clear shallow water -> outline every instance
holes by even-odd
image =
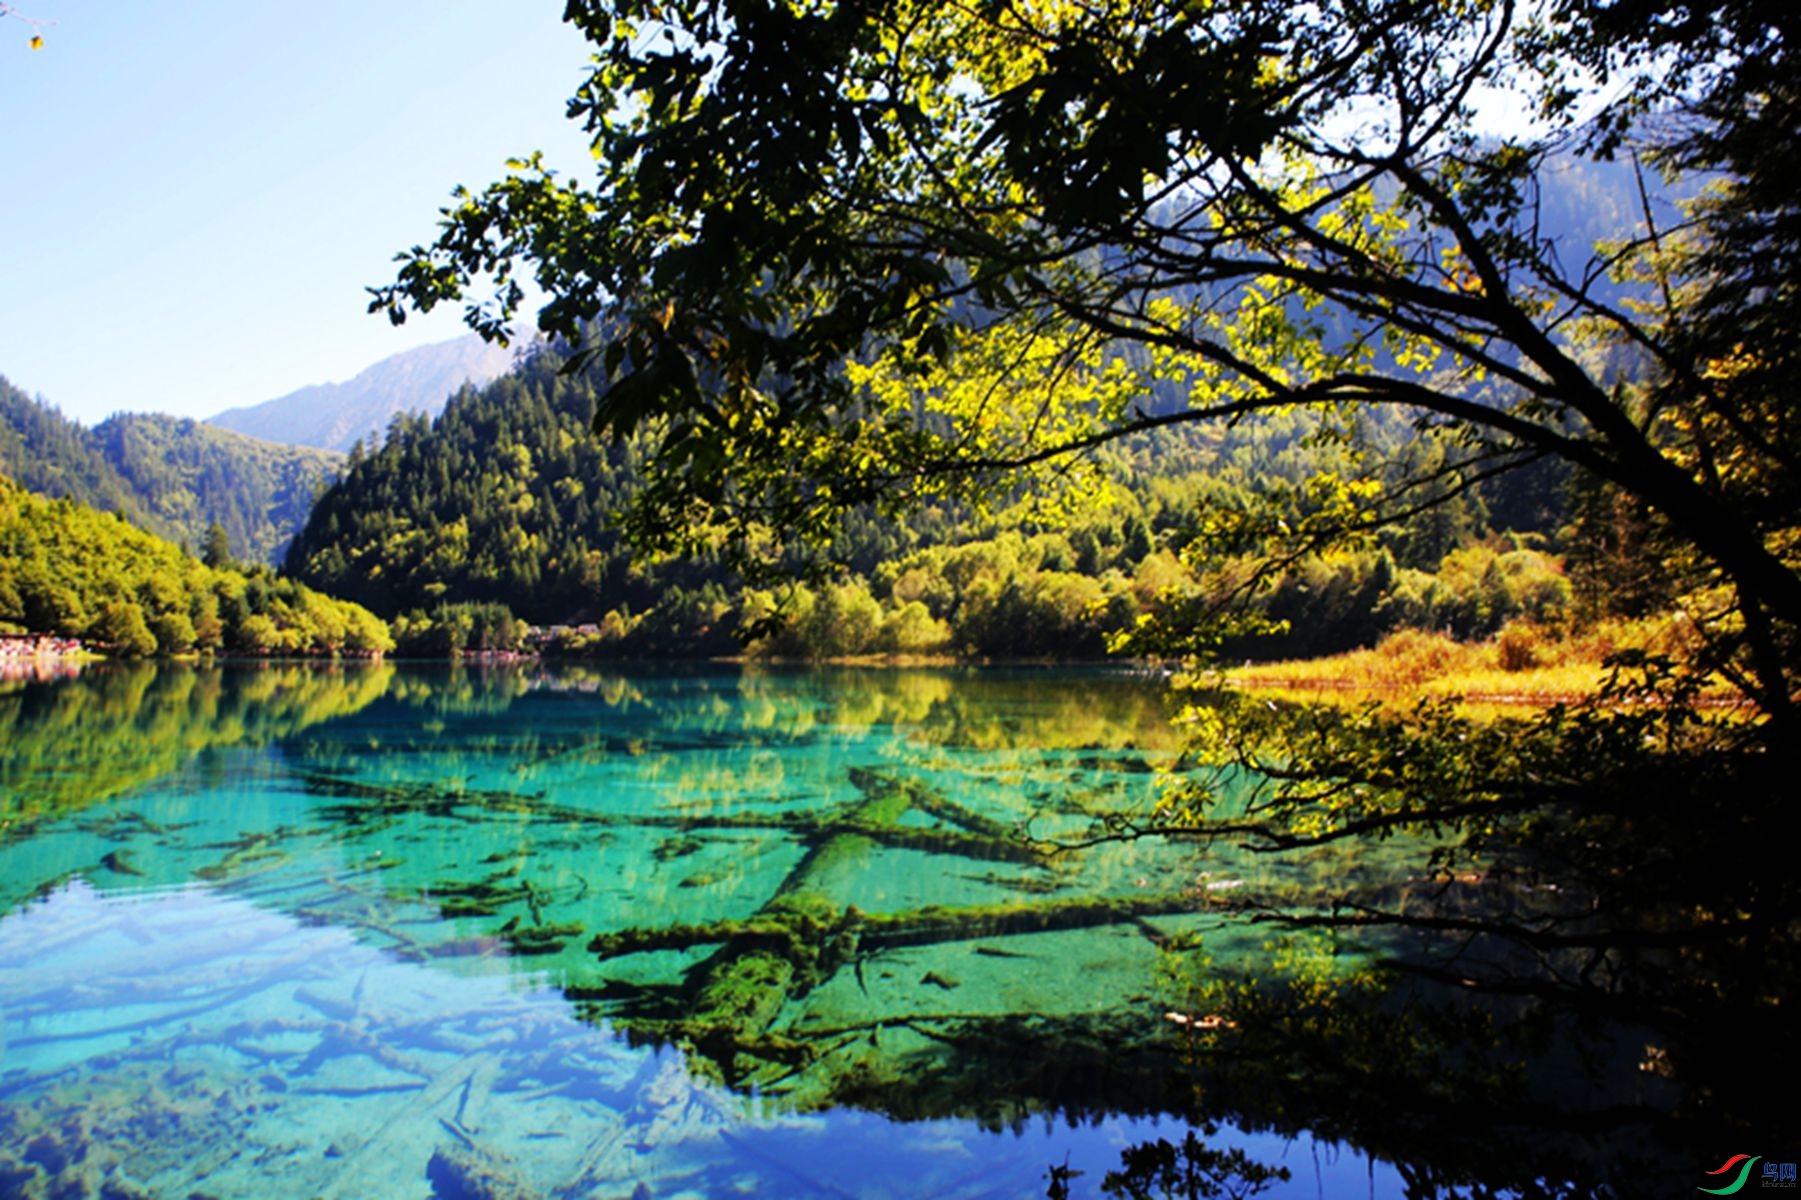
[[[1157,977],[1162,941],[1202,931],[1216,956],[1245,938],[1206,914],[1205,895],[1237,886],[1251,865],[1146,841],[1069,855],[1035,855],[1021,837],[1078,834],[1107,809],[1146,802],[1170,741],[1157,684],[1119,676],[900,672],[627,675],[529,670],[482,673],[280,667],[221,671],[146,668],[15,687],[0,697],[0,821],[0,1194],[395,1196],[1043,1196],[1067,1163],[1070,1195],[1096,1195],[1128,1146],[1188,1131],[1162,1114],[1192,1108]],[[1323,1143],[1249,1136],[1224,1126],[1206,1139],[1294,1173],[1268,1195],[1397,1192],[1394,1172]]]

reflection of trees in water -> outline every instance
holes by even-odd
[[[394,674],[392,666],[358,663],[335,665],[272,663],[195,666],[148,663],[94,665],[75,679],[0,690],[0,835],[20,837],[36,822],[96,802],[158,779],[205,749],[242,744],[262,745],[363,708],[383,693]]]
[[[1340,957],[1286,952],[1254,956],[1241,984],[1205,971],[1206,991],[1175,966],[1166,998],[1123,995],[1107,1013],[1005,1013],[959,1000],[971,990],[942,956],[952,946],[1003,966],[1048,973],[1082,969],[1022,940],[1043,932],[1130,927],[1162,914],[1269,905],[1234,917],[1287,915],[1360,888],[1366,900],[1408,889],[1488,901],[1481,888],[1409,875],[1425,852],[1418,841],[1321,845],[1255,868],[1214,850],[1207,874],[1140,895],[1097,894],[1092,879],[1044,873],[1052,847],[1023,843],[1017,828],[939,788],[944,773],[914,763],[843,769],[858,793],[850,802],[783,808],[731,802],[730,748],[745,724],[731,717],[731,688],[685,679],[667,697],[653,684],[614,688],[615,711],[644,713],[648,732],[602,719],[599,732],[528,723],[530,734],[469,734],[479,744],[535,769],[515,777],[547,786],[553,766],[625,756],[660,773],[671,802],[656,811],[618,811],[566,801],[553,786],[485,790],[370,780],[335,768],[309,777],[308,788],[332,802],[316,810],[348,830],[422,817],[468,827],[467,847],[499,821],[542,821],[582,840],[635,830],[647,852],[687,882],[702,877],[697,846],[756,830],[799,848],[799,857],[747,916],[684,924],[673,920],[597,933],[554,913],[566,883],[496,863],[490,876],[437,884],[432,899],[530,960],[587,947],[601,961],[564,988],[580,1010],[645,1040],[682,1045],[694,1063],[738,1087],[807,1107],[846,1103],[902,1117],[971,1116],[996,1125],[1052,1111],[1077,1119],[1109,1113],[1175,1112],[1296,1136],[1310,1129],[1397,1161],[1419,1194],[1555,1178],[1544,1190],[1572,1194],[1638,1170],[1671,1172],[1674,1151],[1644,1142],[1671,1129],[1670,1087],[1646,1074],[1644,1095],[1620,1095],[1602,1069],[1639,1050],[1616,1020],[1585,1041],[1559,1021],[1535,1022],[1527,1004],[1347,971]],[[869,867],[873,852],[925,848],[945,878],[965,867],[1019,884],[1044,879],[1044,893],[1021,886],[1010,901],[865,914],[832,893],[831,880]],[[1255,1163],[1227,1163],[1213,1148],[1151,1143],[1127,1158],[1112,1182],[1116,1195],[1159,1195],[1213,1169],[1255,1183]],[[784,729],[803,742],[830,727],[805,681],[745,682],[760,730]],[[1137,781],[1135,756],[1079,747],[1059,756],[1020,737],[1017,750],[984,753],[1006,773],[1065,762],[1106,794],[1106,776]],[[813,1006],[822,990],[855,986],[869,998],[860,1016]],[[920,956],[887,993],[872,988],[877,967],[903,948]],[[634,973],[626,964],[655,952],[690,955],[669,972]],[[1243,954],[1243,924],[1207,934],[1208,949]],[[921,763],[942,763],[946,749],[923,737],[912,742]],[[903,985],[942,1003],[886,1007]],[[834,711],[892,712],[879,693]],[[1598,1084],[1581,1059],[1607,1049]],[[1147,925],[1182,963],[1180,940]]]
[[[1761,1086],[1790,1063],[1779,1010],[1743,1003],[1781,983],[1784,962],[1709,913],[1746,887],[1768,887],[1767,868],[1685,829],[1775,789],[1688,772],[1642,774],[1629,791],[1593,795],[1559,822],[1538,811],[1533,842],[1475,864],[1428,861],[1424,842],[1325,841],[1260,860],[1224,843],[1195,851],[1207,873],[1158,874],[1144,891],[1118,888],[1025,840],[994,797],[1008,794],[1036,815],[1033,833],[1085,830],[1096,813],[1147,796],[1141,749],[1162,731],[1154,689],[1048,693],[1031,677],[968,680],[940,673],[555,674],[535,667],[419,673],[292,666],[224,672],[143,665],[0,697],[9,779],[39,782],[6,793],[25,820],[148,780],[204,746],[278,740],[334,842],[421,828],[458,855],[421,869],[447,926],[427,928],[379,915],[422,894],[392,851],[306,918],[345,921],[422,959],[509,949],[526,963],[587,964],[564,974],[577,1009],[649,1040],[677,1043],[727,1081],[807,1107],[843,1102],[911,1119],[962,1114],[1000,1125],[1035,1114],[1178,1113],[1276,1133],[1340,1139],[1395,1163],[1415,1194],[1591,1194],[1603,1185],[1682,1183],[1699,1149],[1791,1128],[1792,1101]],[[958,963],[1053,976],[1082,967],[1043,948],[1114,927],[1163,941],[1170,967],[1164,995],[1123,994],[1103,1012],[998,1011]],[[794,855],[734,917],[588,928],[577,900],[602,868],[532,857],[535,838],[639,857],[647,905],[706,891],[717,873],[742,869],[755,836]],[[892,852],[922,853],[930,871],[1008,892],[1006,898],[862,913],[833,888]],[[1109,1186],[1118,1195],[1184,1194],[1194,1171],[1256,1172],[1173,1141],[1129,1154]],[[900,725],[907,757],[831,757],[805,781],[784,777],[780,756],[745,757],[744,742],[811,749],[845,731]],[[560,788],[612,760],[650,773],[669,802],[626,811]],[[207,867],[218,879],[245,883],[275,832]],[[1256,920],[1286,924],[1301,915],[1323,930],[1259,953]],[[1368,948],[1375,934],[1397,970],[1379,972],[1335,946]],[[1224,811],[1242,825],[1258,800],[1239,779]],[[657,951],[686,957],[667,970],[614,969]],[[1420,918],[1407,928],[1364,928],[1369,914],[1397,911]],[[1204,909],[1206,963],[1182,936]],[[911,951],[904,977],[881,985],[876,973]],[[1687,835],[1692,852],[1672,858],[1651,853]],[[598,700],[571,710],[566,692]]]
[[[992,783],[1037,778],[1064,801],[1063,830],[1077,829],[1130,792],[1150,709],[1126,718],[1078,692],[1048,702],[1025,681],[999,679],[984,689],[931,673],[846,674],[844,679],[753,674],[656,680],[595,675],[572,685],[597,695],[610,715],[577,729],[531,720],[500,734],[447,711],[503,692],[527,706],[571,681],[459,683],[448,693],[436,764],[452,775],[502,754],[513,763],[517,791],[436,788],[402,781],[371,786],[353,747],[312,739],[327,772],[308,786],[344,794],[330,813],[348,827],[423,814],[481,827],[511,812],[563,828],[648,832],[658,862],[683,863],[711,838],[758,829],[800,848],[801,857],[756,909],[736,919],[595,931],[559,922],[550,910],[562,881],[496,876],[438,890],[436,898],[530,959],[588,945],[602,962],[566,988],[582,1010],[649,1040],[677,1043],[727,1081],[809,1107],[844,1102],[908,1118],[964,1114],[997,1124],[1052,1110],[1077,1118],[1109,1112],[1174,1111],[1294,1136],[1309,1129],[1396,1162],[1418,1195],[1508,1186],[1574,1196],[1611,1181],[1679,1174],[1702,1133],[1685,1119],[1677,1086],[1638,1066],[1652,1034],[1623,1001],[1589,1005],[1585,1029],[1569,1005],[1501,982],[1542,979],[1543,962],[1489,945],[1464,946],[1460,970],[1489,969],[1482,990],[1419,976],[1446,969],[1425,941],[1389,932],[1382,945],[1415,968],[1407,977],[1351,968],[1341,956],[1275,950],[1245,958],[1246,921],[1323,914],[1330,899],[1451,919],[1559,924],[1592,895],[1541,842],[1538,861],[1504,870],[1430,865],[1428,844],[1402,836],[1376,846],[1349,840],[1295,848],[1257,868],[1210,851],[1206,875],[1127,902],[1055,879],[1042,895],[1022,887],[1010,902],[869,915],[844,904],[824,881],[868,863],[870,852],[930,844],[935,863],[991,862],[1015,884],[1041,877],[1016,829],[938,789],[959,750],[978,744]],[[1198,973],[1173,965],[1168,1020],[1146,1029],[1144,997],[1123,997],[1115,1012],[1056,1015],[959,1010],[954,973],[935,964],[946,947],[974,947],[1038,972],[1060,966],[1016,950],[1031,933],[1115,926],[1208,907],[1241,910],[1206,940],[1227,962]],[[811,745],[836,731],[892,722],[908,726],[909,760],[851,773],[859,798],[821,807],[762,807],[742,799],[747,782],[783,794],[780,774],[747,774],[741,741],[749,730],[769,744]],[[901,945],[920,950],[916,990],[947,1001],[931,1011],[885,1011],[872,1000],[862,1019],[806,1020],[813,995],[871,972],[871,964]],[[619,758],[664,785],[670,803],[656,814],[596,810],[559,799],[556,772]],[[1148,1196],[1206,1165],[1181,1144],[1151,1144],[1121,1163],[1116,1193]],[[655,951],[692,954],[678,973],[653,980],[610,968]],[[1227,808],[1242,823],[1259,801],[1241,778]],[[1081,783],[1094,793],[1088,805],[1066,803]],[[1581,964],[1561,963],[1556,979],[1579,978]],[[433,693],[419,687],[409,701],[431,709]],[[1193,962],[1171,938],[1171,963]],[[1588,861],[1618,863],[1615,846]],[[1340,931],[1366,944],[1370,930]]]
[[[1223,1196],[1241,1200],[1257,1195],[1275,1183],[1290,1180],[1292,1172],[1286,1167],[1273,1167],[1254,1160],[1238,1148],[1222,1150],[1207,1146],[1205,1139],[1217,1133],[1217,1127],[1208,1125],[1199,1134],[1189,1129],[1179,1144],[1161,1137],[1123,1150],[1121,1170],[1108,1173],[1101,1184],[1103,1193],[1132,1200],[1149,1200],[1153,1197],[1182,1197],[1194,1200]],[[1059,1193],[1054,1184],[1048,1195],[1051,1200],[1070,1196],[1067,1188]]]
[[[627,675],[587,667],[525,663],[403,671],[370,715],[377,718],[392,704],[403,716],[384,729],[379,747],[327,730],[288,747],[306,765],[373,781],[409,782],[408,755],[428,754],[440,778],[474,777],[505,760],[508,787],[556,796],[574,771],[629,761],[634,781],[660,788],[694,818],[739,811],[748,798],[810,792],[819,782],[792,778],[794,764],[780,752],[845,740],[886,726],[899,735],[887,751],[910,770],[967,771],[975,754],[984,785],[1018,782],[1037,806],[1068,822],[1139,802],[1140,781],[1130,772],[1174,749],[1165,693],[1158,681],[1115,673],[853,669],[786,671],[757,666],[652,667]],[[1047,752],[1066,751],[1067,777],[1054,779],[1047,766]],[[562,703],[573,693],[600,707],[577,709]]]
[[[612,713],[646,716],[670,737],[752,731],[798,740],[832,730],[898,725],[923,742],[977,749],[1133,748],[1163,751],[1179,744],[1167,727],[1168,700],[1160,680],[1142,675],[1094,671],[853,668],[785,669],[759,664],[646,664],[629,674],[577,664],[526,663],[409,668],[396,677],[386,699],[444,717],[498,715],[525,697],[574,693],[591,697]]]
[[[1176,1028],[1195,1108],[1206,1117],[1230,1120],[1245,1130],[1314,1136],[1347,1143],[1396,1167],[1411,1196],[1597,1196],[1674,1186],[1710,1132],[1683,1125],[1677,1115],[1678,1091],[1663,1080],[1640,1076],[1630,1059],[1641,1032],[1614,1020],[1579,1021],[1469,989],[1406,982],[1378,970],[1345,970],[1304,940],[1276,942],[1267,969],[1219,975],[1192,967]]]
[[[1145,1037],[1156,1016],[1147,993],[1103,1016],[1041,1017],[1002,1013],[963,967],[944,966],[941,949],[955,945],[989,969],[1068,966],[1008,947],[1019,936],[1123,927],[1151,962],[1149,917],[1190,914],[1198,899],[1180,880],[1109,879],[1026,841],[1019,819],[1051,801],[1011,785],[1032,779],[1060,800],[1055,820],[1080,828],[1096,806],[1144,799],[1146,746],[1168,739],[1161,689],[1154,682],[1099,674],[986,676],[924,671],[734,672],[630,677],[524,669],[405,676],[369,717],[383,729],[379,754],[351,727],[322,731],[288,745],[290,765],[340,840],[411,831],[423,842],[461,847],[460,870],[429,875],[429,898],[467,934],[489,938],[532,962],[555,961],[582,1011],[655,1041],[680,1043],[716,1076],[811,1108],[842,1101],[909,1115],[975,1114],[996,1121],[1047,1108],[1155,1112],[1167,1090],[1168,1047]],[[582,884],[530,849],[551,838],[589,850],[598,875],[604,846],[649,860],[633,896],[644,924],[593,927]],[[901,901],[893,911],[862,912],[841,890],[859,872],[890,869],[887,853],[914,854],[942,901]],[[925,958],[888,992],[940,1001],[933,1010],[884,1013],[867,997],[887,954],[916,950]],[[736,917],[711,920],[678,915],[718,884],[753,887]],[[842,1000],[821,1019],[807,1000],[827,984],[864,996],[861,1016]],[[691,955],[671,970],[613,969],[657,952]],[[733,876],[752,852],[778,863],[773,876]],[[383,717],[390,702],[430,716],[413,729]],[[609,779],[649,788],[632,804],[611,801]],[[559,694],[571,690],[600,699],[571,720]],[[384,886],[405,890],[406,866],[385,873]]]
[[[1453,708],[1425,704],[1402,720],[1371,709],[1282,708],[1257,699],[1215,702],[1216,754],[1196,754],[1190,788],[1145,824],[1109,831],[1128,839],[1150,830],[1258,846],[1276,859],[1383,839],[1417,838],[1401,870],[1357,875],[1318,888],[1247,886],[1221,901],[1271,931],[1273,951],[1255,964],[1216,965],[1195,954],[1179,968],[1177,1014],[1209,1106],[1279,1128],[1296,1124],[1343,1137],[1401,1164],[1415,1195],[1512,1188],[1565,1196],[1680,1188],[1720,1143],[1776,1144],[1801,1123],[1801,1104],[1768,1082],[1797,1066],[1794,1023],[1784,1011],[1797,971],[1797,878],[1778,854],[1744,843],[1748,830],[1779,828],[1787,754],[1743,751],[1757,733],[1750,723],[1700,712],[1653,680],[1639,692],[1628,679],[1604,701],[1498,722],[1473,722]],[[1380,962],[1353,968],[1331,951],[1341,939],[1383,938]],[[1268,764],[1255,793],[1223,803],[1207,789],[1217,768],[1239,782]]]

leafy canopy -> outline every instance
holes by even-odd
[[[1233,837],[1301,853],[1341,838],[1426,836],[1420,889],[1346,880],[1335,898],[1278,894],[1231,903],[1330,930],[1405,925],[1452,952],[1424,977],[1548,1006],[1624,1015],[1668,1038],[1688,1066],[1766,1062],[1793,1044],[1779,1017],[1796,975],[1792,933],[1801,897],[1778,857],[1742,853],[1785,827],[1801,608],[1800,437],[1791,413],[1801,212],[1795,180],[1794,10],[1771,1],[1385,0],[870,0],[570,0],[566,13],[596,45],[594,68],[569,105],[593,135],[597,177],[565,181],[529,158],[481,193],[459,192],[433,244],[410,251],[373,305],[394,315],[468,298],[474,326],[502,337],[523,304],[525,272],[548,298],[536,321],[607,378],[596,426],[655,441],[633,532],[655,545],[728,547],[751,559],[826,533],[846,506],[1010,495],[1106,442],[1174,425],[1304,413],[1347,447],[1349,467],[1285,490],[1265,522],[1294,553],[1343,541],[1536,459],[1566,463],[1595,494],[1626,496],[1656,523],[1654,544],[1698,636],[1684,665],[1640,656],[1597,704],[1481,730],[1452,710],[1297,714],[1246,700],[1191,711],[1191,755],[1150,821],[1097,834]],[[1672,211],[1646,184],[1636,230],[1591,248],[1549,237],[1544,201],[1569,157],[1625,157],[1689,181],[1692,199]],[[1435,445],[1410,478],[1375,480],[1355,462],[1365,416],[1398,411]],[[1721,720],[1695,703],[1697,677],[1725,675],[1750,699],[1749,719]],[[1229,545],[1258,539],[1231,513],[1203,520]],[[1215,1031],[1257,1059],[1253,995],[1241,1031]],[[1232,780],[1267,780],[1233,807]],[[1758,1094],[1724,1079],[1714,1096]],[[1511,121],[1484,134],[1483,111]]]
[[[827,3],[766,0],[570,1],[566,14],[596,45],[595,65],[568,108],[592,132],[597,178],[566,181],[527,158],[482,193],[459,191],[434,244],[413,249],[371,305],[393,316],[468,297],[471,324],[503,337],[522,303],[525,271],[548,298],[536,321],[609,379],[595,425],[618,436],[645,428],[659,439],[633,529],[644,541],[768,557],[785,538],[822,536],[847,505],[1012,492],[1036,472],[1077,470],[1089,448],[1141,430],[1306,407],[1352,439],[1360,413],[1396,407],[1446,446],[1432,477],[1377,488],[1355,478],[1322,480],[1313,544],[1372,527],[1495,472],[1549,456],[1646,503],[1684,550],[1672,563],[1719,590],[1699,615],[1723,664],[1769,713],[1786,713],[1801,592],[1793,555],[1795,433],[1775,384],[1778,350],[1733,342],[1731,317],[1753,303],[1767,328],[1790,328],[1793,289],[1771,275],[1770,217],[1793,245],[1793,200],[1768,180],[1792,139],[1784,11],[1758,2],[1704,10],[1660,1],[1520,8],[1507,0],[1334,0],[1328,3],[1000,0]],[[1609,155],[1639,146],[1669,170],[1724,170],[1726,183],[1674,218],[1646,201],[1638,236],[1592,249],[1555,243],[1540,230],[1541,199],[1567,155]],[[1511,113],[1510,133],[1480,134],[1478,111]]]

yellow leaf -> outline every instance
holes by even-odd
[[[29,40],[29,47],[34,50],[41,50],[44,44],[44,41],[41,35],[34,35]]]

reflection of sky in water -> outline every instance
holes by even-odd
[[[122,668],[0,697],[0,1072],[0,1200],[68,1195],[149,1196],[1045,1196],[1050,1166],[1070,1161],[1072,1197],[1095,1196],[1128,1145],[1186,1130],[1137,1118],[1046,1119],[1042,1109],[1142,1113],[1184,1103],[1168,1091],[1158,948],[1169,935],[1202,932],[1216,961],[1263,941],[1205,911],[1209,890],[1280,872],[1339,876],[1342,855],[1288,865],[1147,840],[1039,860],[1021,852],[1020,821],[1040,834],[1084,832],[1098,812],[1149,804],[1157,783],[1145,767],[1172,744],[1157,684],[1096,673],[702,672],[658,675],[283,668]],[[713,1026],[684,1024],[736,953],[724,936],[659,946],[668,929],[779,913],[784,896],[847,917],[927,915],[923,926],[840,934],[767,1013],[705,1052],[738,1076],[736,1092],[652,1041],[703,1041]],[[1295,1172],[1282,1195],[1369,1194],[1394,1177],[1347,1152],[1224,1131],[1215,1139]],[[940,920],[944,911],[1028,911],[1089,904],[1095,919],[1049,927]],[[643,944],[597,955],[592,940],[617,934]],[[988,1117],[896,1122],[872,1112]]]
[[[1066,1162],[1077,1171],[1072,1194],[1093,1196],[1128,1144],[1182,1130],[1144,1120],[1108,1119],[1078,1126],[1040,1117],[999,1133],[951,1119],[904,1123],[842,1109],[799,1116],[691,1079],[676,1053],[631,1047],[608,1029],[576,1021],[560,995],[522,975],[405,962],[330,925],[307,923],[202,885],[105,896],[76,881],[0,921],[0,1005],[5,1013],[0,1092],[0,1193],[34,1195],[51,1168],[125,1195],[524,1196],[1012,1197],[1045,1195],[1048,1167]],[[1232,1134],[1219,1137],[1295,1174],[1275,1195],[1392,1193],[1394,1176],[1328,1147]]]

